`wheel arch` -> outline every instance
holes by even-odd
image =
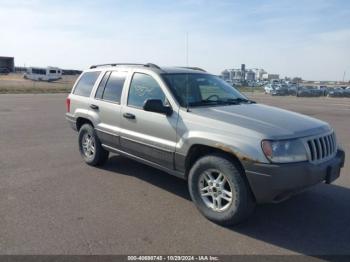
[[[189,149],[185,159],[185,178],[187,179],[191,168],[196,161],[202,157],[206,156],[207,155],[217,154],[227,159],[235,164],[237,168],[241,171],[242,176],[249,188],[254,200],[256,199],[248,179],[246,175],[244,166],[242,163],[242,161],[237,154],[230,149],[230,148],[222,146],[215,147],[206,145],[198,144],[194,144]]]
[[[217,153],[224,156],[238,165],[239,168],[243,171],[244,171],[244,167],[237,155],[234,152],[226,150],[223,148],[215,147],[206,145],[198,144],[194,144],[189,149],[185,159],[185,170],[186,178],[189,172],[189,171],[195,162],[200,158],[206,155],[213,154]]]
[[[79,131],[81,127],[85,124],[90,124],[93,128],[94,126],[92,122],[92,121],[87,118],[83,117],[78,117],[76,121],[76,126],[78,131]]]

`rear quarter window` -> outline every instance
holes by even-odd
[[[73,93],[76,95],[85,96],[85,97],[89,97],[93,87],[97,79],[101,72],[99,71],[95,71],[93,72],[89,72],[83,73],[83,74],[80,79],[75,88]]]

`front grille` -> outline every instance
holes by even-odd
[[[334,133],[329,133],[331,134],[311,138],[307,140],[307,144],[309,153],[309,158],[311,162],[321,162],[330,158],[336,153],[337,148],[336,139]]]

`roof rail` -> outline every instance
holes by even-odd
[[[127,65],[142,65],[144,64],[130,63],[108,63],[106,64],[93,65],[89,68],[91,69],[99,67],[108,66],[112,66]]]
[[[160,67],[155,64],[151,63],[144,64],[136,63],[107,63],[109,64],[104,64],[94,65],[90,66],[90,69],[94,69],[94,68],[106,66],[138,66],[153,67],[158,69],[162,69]]]
[[[143,66],[148,67],[153,67],[158,69],[162,69],[157,65],[152,63],[148,63]]]
[[[204,72],[208,72],[207,71],[201,68],[197,67],[179,67],[181,68],[190,69]]]

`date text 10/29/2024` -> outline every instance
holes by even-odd
[[[206,255],[192,256],[187,256],[167,255],[166,256],[160,255],[153,255],[155,256],[149,255],[146,255],[142,256],[127,256],[127,260],[130,261],[220,261],[219,257],[215,256]]]

